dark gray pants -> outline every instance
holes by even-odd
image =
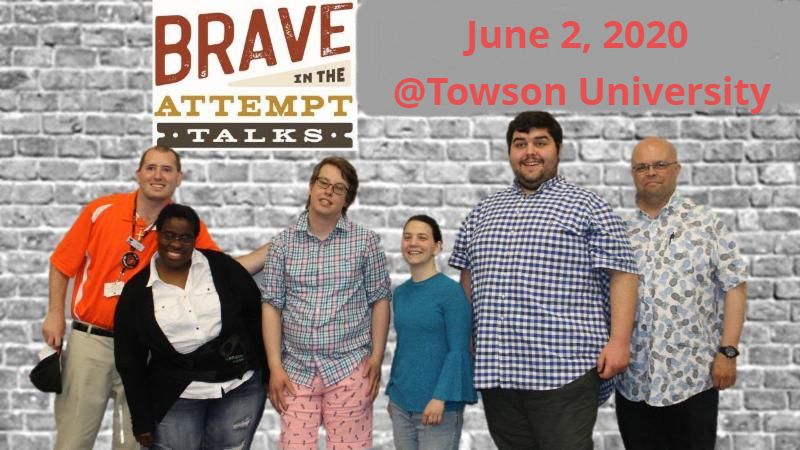
[[[480,390],[490,433],[499,450],[581,450],[593,448],[592,433],[597,416],[600,380],[596,370],[592,370],[570,383],[555,390],[537,391],[506,389],[492,389]]]

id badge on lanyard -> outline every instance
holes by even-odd
[[[135,251],[144,252],[145,246],[141,241],[154,226],[152,224],[140,232],[139,239],[133,238],[134,230],[131,231],[131,236],[126,237],[126,244],[129,246],[130,250],[124,254],[121,259],[122,269],[116,281],[104,283],[103,290],[104,297],[109,298],[118,297],[122,292],[124,285],[123,277],[126,270],[136,268],[140,262],[140,258]],[[135,228],[136,220],[135,204],[134,207],[133,228]]]

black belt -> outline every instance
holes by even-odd
[[[91,334],[100,336],[113,338],[114,336],[113,331],[108,330],[91,325],[75,321],[73,321],[72,324],[73,329]]]

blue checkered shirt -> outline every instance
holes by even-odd
[[[623,222],[597,194],[569,183],[559,176],[544,182],[534,194],[525,195],[517,183],[481,201],[462,223],[449,263],[454,268],[469,270],[471,275],[476,358],[475,387],[479,389],[498,388],[529,390],[552,390],[568,384],[596,366],[597,358],[607,342],[609,334],[609,277],[605,269],[636,273],[637,268]],[[612,383],[603,383],[601,397],[602,402],[610,395]]]
[[[321,241],[309,231],[308,214],[303,212],[296,223],[273,238],[265,266],[262,302],[271,304],[282,311],[282,364],[292,382],[310,387],[315,374],[319,374],[324,384],[330,386],[351,375],[357,366],[371,351],[371,305],[378,300],[391,298],[391,283],[384,254],[377,234],[342,217],[328,237]]]

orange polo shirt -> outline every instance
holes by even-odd
[[[137,268],[125,270],[121,278],[123,255],[132,250],[126,239],[131,236],[135,200],[138,190],[131,193],[114,194],[97,199],[87,205],[58,245],[50,259],[51,264],[64,275],[75,277],[71,305],[73,319],[110,330],[114,329],[114,313],[119,296],[104,297],[104,285],[118,280],[126,282],[141,269],[147,267],[152,256],[157,250],[156,233],[154,229],[147,232],[141,242],[144,246],[143,251],[134,250],[139,257]],[[219,250],[202,221],[195,247]],[[133,236],[138,236],[147,226],[141,218],[137,218]]]

